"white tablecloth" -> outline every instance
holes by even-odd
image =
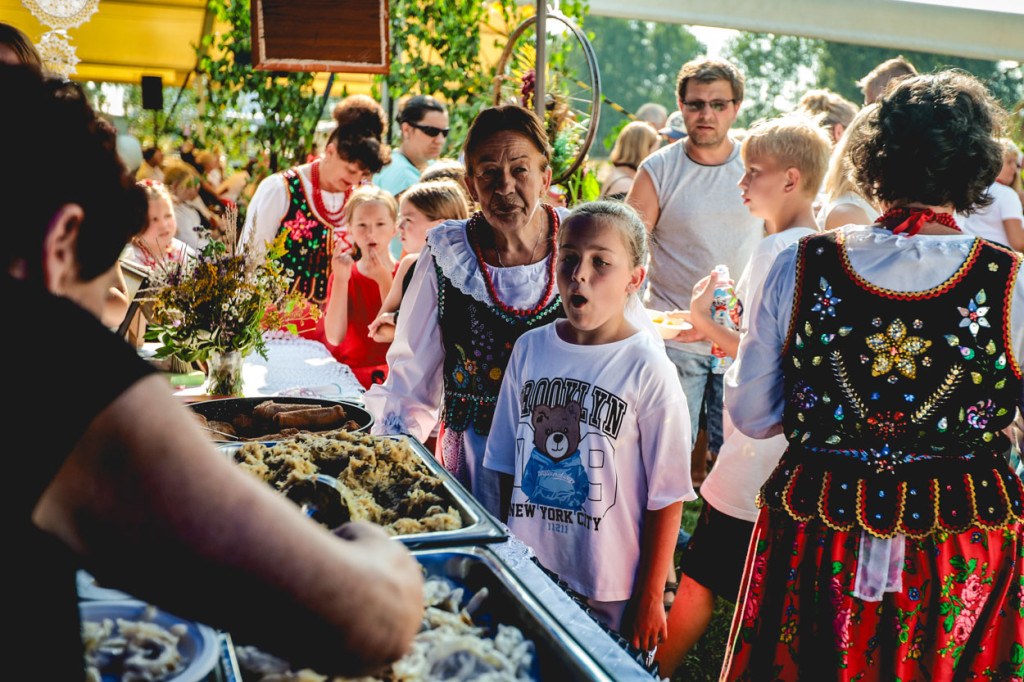
[[[264,360],[260,355],[255,353],[245,358],[243,369],[243,394],[247,397],[286,395],[360,400],[364,390],[348,366],[338,362],[322,343],[294,336],[285,332],[270,332],[265,335],[268,359]],[[179,395],[201,395],[205,393],[205,386],[180,389]]]

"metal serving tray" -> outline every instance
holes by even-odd
[[[211,421],[230,421],[233,416],[240,413],[251,413],[254,408],[263,402],[272,401],[289,404],[306,404],[312,407],[331,407],[340,403],[346,413],[346,418],[354,421],[360,426],[354,432],[368,432],[374,421],[372,414],[362,405],[351,401],[301,397],[282,397],[273,397],[224,398],[190,403],[187,407]],[[221,440],[216,442],[228,443],[237,441]]]
[[[398,535],[394,537],[411,549],[431,547],[442,547],[456,545],[472,545],[504,541],[507,537],[507,533],[497,521],[452,476],[416,438],[404,436],[377,436],[397,441],[406,440],[412,450],[425,464],[432,474],[439,478],[449,498],[449,504],[457,509],[461,517],[463,525],[462,529],[402,535]],[[245,443],[231,443],[220,444],[217,448],[233,457],[235,451],[241,448]],[[259,442],[268,447],[275,445],[276,441]],[[322,479],[337,482],[329,476],[318,475]]]
[[[473,545],[504,541],[507,537],[507,533],[494,517],[436,460],[433,454],[417,439],[409,435],[389,437],[396,440],[406,440],[415,454],[420,457],[433,474],[442,480],[445,489],[452,499],[452,503],[458,510],[462,518],[463,527],[457,530],[439,531],[409,535],[397,536],[409,549],[461,545]]]
[[[611,682],[612,678],[568,633],[546,610],[533,595],[495,555],[484,547],[457,547],[459,548],[421,550],[412,552],[428,577],[443,576],[459,587],[463,587],[474,594],[485,586],[490,593],[474,616],[476,623],[495,629],[497,624],[513,625],[521,630],[525,637],[534,641],[537,659],[535,671],[539,680],[595,680],[599,682]]]

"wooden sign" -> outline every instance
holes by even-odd
[[[390,62],[389,37],[389,12],[387,0],[251,0],[252,60],[253,68],[276,71],[367,73],[388,73]]]

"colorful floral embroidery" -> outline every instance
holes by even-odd
[[[810,309],[815,312],[819,312],[821,319],[824,319],[826,316],[835,317],[836,311],[835,305],[843,300],[834,296],[831,287],[823,276],[819,282],[820,292],[814,292],[814,296],[818,302]]]
[[[901,374],[913,380],[916,376],[916,364],[913,357],[922,353],[930,347],[931,341],[914,336],[907,336],[907,327],[900,319],[895,319],[889,325],[884,333],[873,334],[866,339],[867,346],[876,354],[871,369],[873,376],[877,377],[889,373],[895,367]]]
[[[294,241],[302,241],[312,237],[314,229],[321,226],[318,222],[306,217],[301,211],[296,213],[296,217],[292,220],[286,221],[282,223],[282,227],[288,231],[290,239]]]
[[[989,307],[984,305],[987,299],[985,292],[981,289],[968,304],[968,308],[958,307],[958,310],[963,317],[959,325],[961,328],[967,327],[972,335],[976,337],[981,327],[990,328],[990,325],[985,316],[989,312]]]
[[[986,399],[975,404],[967,408],[966,413],[966,420],[969,425],[976,429],[984,429],[992,417],[996,416],[998,408],[991,399]]]
[[[795,384],[792,399],[793,403],[799,408],[803,410],[811,409],[818,401],[818,397],[810,387],[804,381],[800,380]]]

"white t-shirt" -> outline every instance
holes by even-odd
[[[958,220],[964,233],[980,237],[1005,246],[1010,246],[1004,224],[1005,220],[1015,220],[1024,222],[1024,209],[1018,196],[1014,190],[995,181],[987,190],[993,198],[993,202],[988,206],[964,218],[958,215]]]
[[[193,205],[175,200],[172,205],[176,224],[176,238],[198,252],[202,250],[209,241],[208,237],[199,235],[196,231],[202,224],[200,211]]]
[[[535,551],[542,565],[557,573],[574,590],[596,601],[624,601],[632,595],[640,561],[644,511],[662,509],[678,501],[695,499],[689,475],[690,417],[674,367],[653,335],[641,330],[622,341],[594,346],[569,344],[558,337],[555,323],[528,332],[516,342],[501,389],[483,463],[488,468],[515,477],[508,524],[512,531]]]
[[[723,417],[724,440],[714,467],[701,487],[701,494],[715,509],[732,517],[752,522],[756,521],[758,510],[755,503],[756,494],[775,467],[787,447],[787,441],[781,434],[762,440],[750,438],[734,428],[727,404]],[[750,311],[759,305],[765,280],[775,258],[783,250],[803,237],[817,232],[803,227],[794,227],[766,237],[758,244],[736,287],[737,296],[744,306],[741,321],[741,333],[747,332]]]

